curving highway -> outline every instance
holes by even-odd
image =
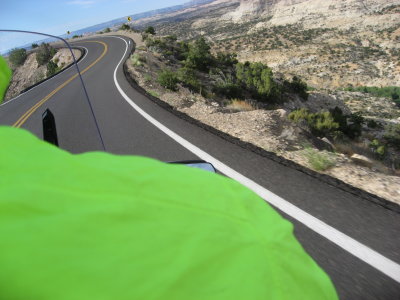
[[[122,65],[134,48],[133,42],[126,37],[112,36],[103,36],[73,43],[86,49],[86,54],[79,64],[106,151],[117,154],[143,155],[165,161],[204,159],[213,163],[220,172],[246,185],[275,207],[294,224],[295,234],[305,249],[332,278],[341,299],[356,300],[400,299],[400,214],[344,191],[294,169],[285,166],[236,145],[182,119],[162,108],[130,86],[123,73]],[[71,67],[49,80],[0,106],[0,124],[25,128],[42,138],[41,115],[47,107],[55,114],[60,147],[74,153],[103,149],[96,125],[90,113],[91,109],[85,100],[84,93],[75,69]]]

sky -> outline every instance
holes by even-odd
[[[112,20],[118,18],[160,8],[168,7],[188,2],[188,0],[87,0],[0,0],[0,29],[14,29],[41,32],[58,36],[64,34],[68,31],[78,30],[83,28]],[[0,51],[10,47],[11,43],[10,40],[22,40],[21,34],[17,35],[6,34],[0,34]]]

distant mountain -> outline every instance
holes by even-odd
[[[131,15],[129,15],[134,21],[137,20],[154,16],[159,15],[170,13],[182,10],[187,8],[194,7],[202,5],[212,2],[216,0],[193,0],[184,4],[169,7]],[[71,35],[79,35],[83,34],[96,32],[104,29],[108,27],[112,28],[113,27],[121,25],[127,22],[127,16],[116,19],[106,22],[78,30],[71,32]],[[60,36],[63,37],[67,37],[66,33],[65,35]]]

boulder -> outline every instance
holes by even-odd
[[[350,158],[353,162],[361,166],[363,166],[371,168],[373,165],[373,161],[367,157],[364,156],[359,154],[353,154]]]
[[[288,112],[286,110],[282,109],[277,109],[276,112],[280,115],[278,116],[282,119],[287,119]]]

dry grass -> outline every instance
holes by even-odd
[[[331,154],[326,152],[322,152],[315,149],[310,148],[303,150],[303,154],[306,158],[308,162],[308,163],[314,170],[319,171],[324,171],[335,166],[335,159],[334,155]]]
[[[257,109],[252,104],[246,101],[240,100],[232,100],[232,102],[225,107],[232,110],[241,111],[251,111]]]
[[[334,146],[336,151],[340,153],[342,153],[350,157],[351,156],[356,153],[355,152],[355,151],[351,144],[347,143],[335,143]]]

